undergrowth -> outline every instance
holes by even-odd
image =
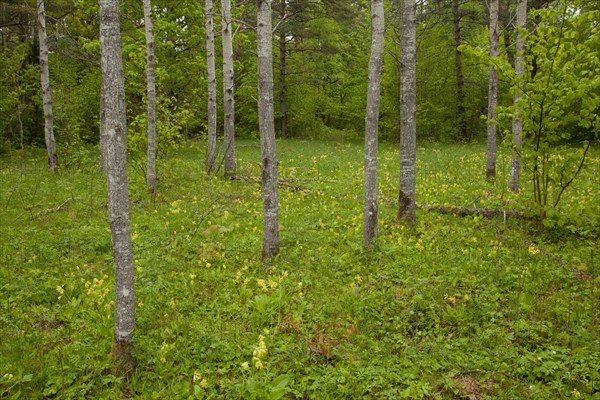
[[[136,372],[126,381],[111,374],[110,349],[113,331],[113,274],[104,177],[97,172],[95,149],[79,149],[55,176],[46,172],[43,152],[31,150],[0,160],[0,308],[0,397],[12,399],[62,398],[143,399],[292,399],[548,399],[571,398],[600,399],[600,290],[598,236],[600,195],[598,191],[599,154],[594,151],[579,181],[566,194],[563,209],[569,223],[551,231],[526,220],[452,216],[419,210],[417,224],[407,227],[394,224],[399,158],[395,147],[384,144],[380,153],[380,237],[375,249],[362,249],[362,148],[357,144],[281,140],[279,144],[281,255],[268,265],[260,262],[262,210],[260,186],[259,144],[249,141],[238,144],[238,180],[228,181],[202,172],[204,155],[199,145],[182,146],[163,157],[158,169],[160,182],[154,199],[144,189],[143,159],[130,158],[130,192],[136,279],[137,325],[135,333]],[[527,211],[529,188],[517,195],[505,191],[510,157],[501,153],[496,183],[484,181],[484,146],[427,145],[418,149],[418,203]]]

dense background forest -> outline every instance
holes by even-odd
[[[285,1],[273,3],[276,112],[278,136],[285,137],[359,139],[363,133],[369,51],[369,9],[367,1]],[[452,1],[419,2],[417,48],[418,134],[419,140],[442,140],[448,142],[482,140],[485,136],[488,83],[488,12],[485,1],[459,1],[458,15],[453,14]],[[62,153],[82,143],[97,143],[100,89],[98,6],[94,1],[57,1],[47,2],[47,27],[51,52],[49,64],[54,93],[56,136]],[[196,1],[157,1],[152,2],[155,21],[157,90],[159,135],[163,143],[200,137],[206,134],[206,66],[204,46],[203,3]],[[2,31],[0,124],[2,137],[2,151],[27,145],[42,145],[43,119],[38,68],[38,42],[35,30],[36,2],[2,1]],[[122,1],[122,31],[130,149],[140,148],[145,140],[145,44],[142,4],[137,1]],[[236,98],[237,102],[236,133],[241,138],[257,137],[255,22],[255,2],[245,1],[233,6]],[[399,129],[399,17],[396,3],[386,3],[387,18],[385,59],[383,69],[380,132],[383,139],[397,140]],[[511,106],[511,76],[507,68],[514,62],[515,2],[501,1],[500,20],[501,29],[500,50],[500,106]],[[573,83],[561,78],[563,65],[556,65],[557,71],[551,78],[565,85],[560,90],[570,90]],[[532,12],[553,3],[559,13],[561,4],[537,0],[529,3]],[[598,9],[597,1],[577,2],[583,10]],[[573,128],[571,137],[579,139],[590,134]],[[584,31],[573,40],[575,46],[585,45]],[[217,34],[216,57],[221,57],[220,39]],[[460,65],[456,61],[457,45],[462,54]],[[220,33],[220,18],[215,18],[215,31]],[[547,39],[547,52],[555,45]]]
[[[600,102],[600,2],[593,0],[316,0],[232,1],[231,20],[235,102],[235,158],[228,161],[227,62],[221,1],[0,0],[0,398],[22,398],[443,399],[600,398],[600,154],[598,150]],[[416,49],[416,158],[412,158],[412,189],[406,192],[406,138],[411,117],[408,52]],[[265,114],[264,40],[272,38],[274,115]],[[383,3],[385,19],[380,95],[373,95],[377,68],[375,9]],[[116,44],[115,22],[120,22],[125,112],[118,113],[120,75],[108,43]],[[113,129],[122,115],[126,132],[127,165],[112,140],[100,138],[103,128]],[[124,291],[133,293],[129,305],[128,349],[117,348]],[[265,156],[265,121],[274,123],[277,151]],[[156,166],[150,158],[153,99],[156,103]],[[116,259],[117,234],[126,239],[129,255]],[[57,157],[49,156],[49,123],[52,118]],[[416,43],[408,41],[412,20],[406,10],[414,4]],[[131,352],[131,365],[120,364],[118,351]],[[149,86],[149,59],[155,67],[155,91]],[[272,249],[265,244],[268,229],[277,234]],[[109,5],[120,7],[120,18],[110,20]],[[403,214],[403,199],[412,205],[412,214]],[[153,45],[148,45],[149,22],[153,22]],[[272,25],[263,25],[270,5]],[[113,196],[120,186],[120,206]]]

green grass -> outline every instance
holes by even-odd
[[[97,170],[95,149],[72,150],[57,175],[46,173],[43,151],[30,150],[0,160],[0,290],[0,398],[130,398],[151,399],[216,398],[381,399],[546,399],[573,398],[600,399],[600,273],[597,232],[600,215],[598,185],[600,155],[595,148],[579,181],[566,194],[563,211],[570,223],[547,230],[527,221],[448,216],[419,210],[415,227],[395,226],[399,155],[396,147],[383,144],[380,153],[380,238],[376,249],[362,249],[362,148],[356,144],[285,140],[278,143],[281,181],[289,186],[279,189],[282,254],[267,266],[260,261],[262,210],[260,186],[251,177],[260,178],[258,142],[239,142],[238,172],[249,179],[230,181],[207,176],[202,171],[204,153],[197,144],[172,150],[159,162],[159,192],[154,200],[145,193],[142,158],[130,158],[130,192],[136,277],[137,323],[135,335],[136,373],[127,381],[110,374],[113,321],[112,256],[106,209],[106,183]],[[419,203],[527,211],[531,196],[526,183],[518,196],[506,191],[509,155],[500,154],[498,181],[489,184],[484,178],[484,146],[454,146],[429,144],[419,148],[417,189]],[[260,358],[263,368],[256,370],[252,352],[258,347],[261,334],[268,352]]]

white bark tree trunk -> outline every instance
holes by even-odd
[[[222,16],[222,36],[223,58],[223,91],[224,113],[224,172],[226,177],[233,178],[236,172],[235,155],[235,110],[234,87],[234,62],[232,42],[231,0],[221,0]]]
[[[206,45],[207,78],[208,84],[208,144],[206,164],[207,172],[210,173],[216,171],[217,143],[217,132],[216,97],[217,91],[214,48],[213,13],[213,0],[205,0],[205,23]]]
[[[277,175],[278,165],[276,150],[274,120],[273,75],[271,0],[257,0],[257,41],[258,63],[258,102],[259,124],[261,143],[262,173],[262,191],[264,220],[263,243],[263,259],[269,259],[279,253],[278,200],[278,179]]]
[[[45,7],[44,0],[37,0],[37,12],[40,59],[39,61],[40,65],[41,82],[43,101],[43,107],[45,126],[45,141],[47,149],[48,159],[48,167],[50,171],[54,171],[58,165],[58,158],[56,152],[56,148],[54,134],[54,120],[52,106],[51,86],[49,76],[48,51],[48,45],[46,27]]]
[[[383,0],[371,0],[371,49],[368,73],[368,90],[365,123],[364,173],[365,177],[364,186],[364,228],[363,237],[365,246],[371,245],[378,235],[378,191],[377,168],[378,134],[378,130],[380,103],[380,92],[381,74],[384,46],[384,11]]]
[[[509,183],[509,189],[513,192],[518,192],[520,184],[521,165],[519,157],[517,153],[522,145],[522,140],[521,135],[523,127],[522,122],[518,116],[520,110],[519,103],[523,93],[524,87],[523,83],[525,66],[525,41],[523,37],[522,30],[526,28],[527,6],[527,0],[518,0],[517,7],[517,13],[516,18],[517,26],[515,68],[517,85],[517,89],[514,95],[513,102],[515,109],[515,116],[513,116],[512,129],[513,142],[516,150],[512,154]]]
[[[399,222],[413,222],[416,218],[415,196],[416,172],[416,0],[402,0],[401,19],[401,106],[400,164],[400,185],[398,218]]]
[[[488,107],[487,138],[486,174],[487,179],[494,179],[496,176],[496,125],[495,121],[496,115],[495,109],[497,105],[498,87],[498,76],[493,59],[499,56],[499,32],[498,23],[499,7],[498,0],[490,0],[490,44],[489,55],[492,60],[489,67]]]
[[[286,81],[287,71],[287,36],[285,30],[285,23],[282,23],[280,28],[279,39],[279,111],[281,115],[280,124],[280,134],[282,138],[287,137],[287,126],[288,122],[287,107],[287,85]],[[286,17],[286,2],[289,0],[280,0],[279,15],[280,20],[283,21]]]
[[[133,345],[133,335],[135,324],[134,278],[132,248],[130,230],[126,152],[126,136],[127,132],[123,66],[122,66],[119,0],[99,0],[99,11],[102,77],[105,93],[105,106],[104,119],[101,123],[106,136],[107,173],[108,191],[108,210],[111,234],[115,275],[115,329],[112,352],[116,370],[121,374],[129,374],[134,370]]]
[[[147,108],[148,130],[147,167],[147,175],[146,179],[147,187],[154,193],[156,189],[156,99],[155,76],[155,60],[154,49],[153,26],[151,0],[143,0],[145,27],[146,44],[147,82]]]

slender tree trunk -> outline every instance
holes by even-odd
[[[45,7],[44,0],[37,0],[38,13],[37,11],[39,41],[41,82],[43,99],[43,106],[45,125],[45,139],[48,157],[48,167],[50,171],[54,171],[58,165],[58,158],[56,152],[56,148],[54,134],[54,120],[52,108],[52,103],[51,88],[49,76],[49,70],[48,57],[49,51],[47,38],[45,14]]]
[[[486,179],[494,179],[496,176],[496,121],[495,123],[496,114],[495,109],[497,104],[498,88],[498,75],[494,63],[494,59],[499,55],[498,44],[499,39],[498,30],[498,0],[490,0],[490,46],[489,53],[491,61],[489,68],[488,108],[487,137]]]
[[[106,138],[106,134],[104,129],[103,122],[105,119],[106,106],[105,99],[105,95],[106,89],[103,79],[101,84],[100,99],[100,111],[99,115],[100,119],[99,134],[99,173],[107,173],[107,157],[106,153],[107,149]]]
[[[401,112],[400,159],[401,163],[398,220],[402,222],[413,222],[416,218],[415,204],[416,164],[416,0],[402,0],[401,30]]]
[[[526,28],[527,6],[527,0],[518,0],[517,9],[517,25],[515,70],[516,74],[517,88],[514,95],[513,102],[515,109],[515,115],[513,116],[512,129],[513,142],[515,149],[512,156],[511,163],[509,183],[509,189],[514,192],[519,192],[520,182],[521,165],[519,156],[517,154],[522,144],[521,134],[523,129],[522,122],[518,116],[520,109],[519,104],[524,88],[523,82],[525,67],[525,42],[522,31]]]
[[[105,89],[105,110],[104,119],[101,123],[106,134],[106,140],[108,196],[108,208],[113,252],[115,276],[115,330],[112,353],[116,371],[120,374],[128,374],[133,371],[135,363],[133,355],[133,335],[135,324],[134,280],[133,267],[133,259],[130,230],[126,152],[126,135],[127,131],[123,66],[122,66],[119,4],[119,0],[99,0],[99,12],[102,78]]]
[[[280,124],[280,131],[281,137],[287,137],[287,88],[286,82],[287,54],[287,38],[285,30],[285,24],[281,23],[281,30],[279,36],[279,110],[281,115]],[[285,18],[286,14],[286,0],[280,0],[280,5],[279,14],[281,19]]]
[[[143,0],[145,27],[146,44],[147,82],[147,108],[148,130],[147,167],[147,175],[146,179],[147,187],[154,193],[156,189],[156,99],[155,76],[155,64],[154,47],[153,26],[151,0]]]
[[[222,36],[223,58],[223,86],[224,118],[224,164],[225,176],[231,178],[235,176],[236,169],[235,160],[235,110],[234,87],[234,64],[232,40],[231,0],[221,0],[222,10]]]
[[[378,235],[378,191],[377,168],[378,136],[378,131],[380,104],[380,89],[384,44],[384,11],[383,0],[371,0],[371,48],[368,75],[368,90],[365,123],[364,172],[364,246],[370,246]]]
[[[19,126],[20,142],[20,146],[21,150],[24,150],[24,131],[22,119],[22,113],[20,95],[17,100],[17,118]]]
[[[277,176],[278,164],[275,139],[273,85],[271,0],[257,0],[257,40],[258,62],[258,102],[259,124],[261,143],[263,208],[264,216],[263,259],[269,259],[279,253],[278,201],[278,180]]]
[[[514,51],[512,48],[510,36],[510,20],[511,18],[509,6],[512,0],[500,0],[501,9],[500,10],[499,17],[502,22],[503,36],[504,45],[507,56],[510,64],[514,64]]]
[[[468,139],[466,114],[464,90],[464,80],[462,68],[462,52],[458,49],[462,42],[460,26],[460,19],[459,0],[452,0],[453,19],[455,48],[455,68],[457,91],[457,101],[458,103],[457,110],[459,121],[459,134],[462,139]]]
[[[206,0],[205,19],[206,49],[207,74],[208,88],[208,145],[206,165],[208,174],[216,171],[217,141],[217,133],[216,96],[217,90],[215,64],[214,42],[213,21],[213,0]]]

